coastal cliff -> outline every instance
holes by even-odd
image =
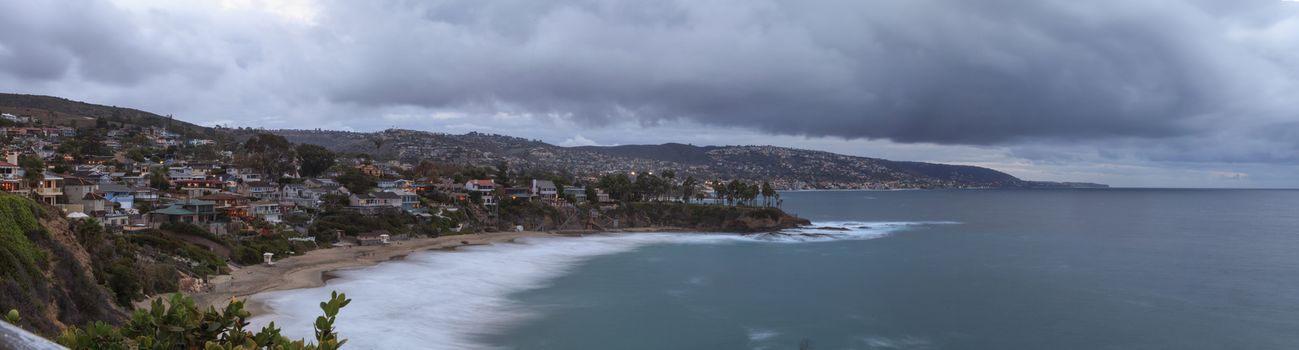
[[[764,207],[739,207],[708,205],[695,205],[668,203],[631,203],[609,211],[608,216],[619,219],[619,226],[626,228],[649,227],[674,227],[703,232],[727,232],[742,233],[771,232],[810,224],[809,220],[790,215],[778,208]]]
[[[44,334],[55,334],[67,326],[80,325],[93,321],[119,322],[125,319],[125,313],[108,301],[112,299],[108,290],[96,280],[87,250],[79,243],[70,223],[60,216],[56,209],[41,206],[29,199],[14,195],[0,193],[0,248],[0,308],[18,310],[22,316],[22,327]]]

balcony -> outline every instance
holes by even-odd
[[[64,194],[62,188],[56,187],[39,187],[35,189],[36,194],[40,196],[60,196]]]

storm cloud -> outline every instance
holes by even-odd
[[[1295,155],[1299,97],[1299,3],[1271,0],[1039,0],[727,0],[705,1],[506,0],[378,1],[239,1],[201,2],[137,1],[60,3],[0,0],[0,88],[21,92],[53,92],[191,113],[201,120],[286,127],[328,126],[370,130],[386,127],[357,114],[505,116],[598,128],[631,122],[645,126],[685,124],[751,130],[764,134],[948,145],[997,146],[1029,159],[1084,147],[1115,147],[1098,153],[1172,162],[1299,162]]]
[[[348,62],[371,65],[379,52],[404,53],[384,60],[387,68],[348,67],[337,88],[328,91],[332,99],[375,105],[398,103],[440,107],[460,103],[501,104],[529,112],[553,114],[597,122],[625,117],[650,122],[666,119],[685,119],[708,124],[753,126],[768,132],[823,136],[882,138],[905,142],[988,144],[1023,138],[1170,137],[1213,129],[1199,120],[1220,121],[1237,113],[1267,113],[1247,106],[1269,103],[1257,82],[1272,81],[1291,92],[1295,69],[1228,36],[1235,26],[1231,21],[1284,5],[1273,2],[1232,14],[1202,4],[1166,1],[921,1],[661,2],[633,7],[611,2],[571,2],[534,5],[470,2],[406,9],[414,19],[385,24],[366,21],[351,26],[372,28]],[[399,32],[411,40],[386,40]]]

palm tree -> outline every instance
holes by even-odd
[[[764,198],[764,205],[770,207],[771,205],[771,198],[775,196],[776,192],[769,182],[764,181],[761,188],[762,195]]]
[[[691,198],[694,193],[695,189],[696,181],[692,176],[688,176],[683,182],[681,192],[681,197],[685,203],[690,203]]]

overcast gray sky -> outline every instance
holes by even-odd
[[[55,95],[96,103],[135,107],[207,125],[378,130],[393,127],[459,133],[477,130],[537,139],[564,145],[680,142],[698,144],[772,144],[884,158],[985,165],[1028,179],[1094,181],[1123,186],[1299,187],[1299,2],[1272,0],[763,0],[606,1],[602,0],[286,1],[46,1],[0,0],[0,91]]]

